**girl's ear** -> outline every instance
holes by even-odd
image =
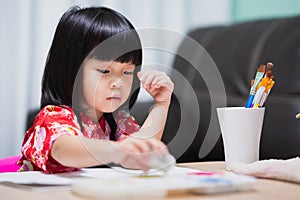
[[[300,113],[299,113],[295,116],[298,120],[300,117]]]
[[[141,80],[142,73],[143,72],[139,71],[137,73],[138,78]]]

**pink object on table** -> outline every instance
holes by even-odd
[[[220,174],[222,173],[216,172],[202,171],[204,172],[191,172],[187,174],[189,175],[204,176],[210,176]]]
[[[14,156],[3,158],[0,159],[0,173],[5,172],[17,172],[19,170],[20,166],[15,163],[21,158],[21,155],[16,155],[18,156]]]

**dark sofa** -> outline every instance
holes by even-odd
[[[285,159],[300,155],[300,121],[294,118],[300,110],[300,17],[295,17],[262,20],[230,25],[202,28],[191,31],[186,39],[182,41],[173,64],[173,71],[171,77],[175,84],[176,92],[173,96],[163,139],[179,162],[207,161],[212,160],[224,160],[224,151],[217,118],[215,108],[224,106],[245,106],[249,93],[251,79],[254,78],[258,65],[270,62],[274,63],[273,72],[276,82],[265,105],[266,109],[260,145],[260,159],[280,158]],[[203,77],[202,75],[210,72],[198,73],[204,66],[216,67],[220,73],[226,92],[225,98],[226,102],[212,104],[212,102],[218,102],[219,98],[224,98],[222,94],[207,86],[207,82],[217,77]],[[195,135],[188,128],[178,130],[183,120],[199,126]],[[141,109],[146,110],[147,106],[137,103],[132,112],[140,120],[145,119],[141,114]],[[178,71],[191,84],[193,91],[186,90],[187,86],[178,77]],[[190,100],[193,95],[194,91],[198,101],[196,108]],[[191,44],[191,39],[202,45],[204,51]],[[195,120],[194,112],[200,111],[200,120]],[[191,114],[183,116],[183,111]],[[211,56],[212,60],[207,59],[207,55]]]

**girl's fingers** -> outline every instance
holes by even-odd
[[[143,86],[146,87],[150,86],[157,83],[159,80],[163,79],[168,78],[168,77],[165,72],[156,71],[152,70],[144,72],[140,72],[139,71],[138,76]]]
[[[166,81],[168,77],[163,75],[158,75],[160,76],[156,76],[154,79],[153,78],[152,85],[157,88],[159,85],[159,87],[162,86],[163,81],[164,82],[168,82]]]
[[[124,143],[124,150],[128,151],[126,152],[128,153],[141,154],[147,154],[151,153],[155,151],[160,151],[169,153],[164,143],[156,139],[148,139],[144,140],[142,139],[128,138],[124,140],[129,140]]]
[[[145,87],[150,86],[151,86],[152,82],[155,78],[157,75],[156,73],[149,73],[149,75],[148,73],[144,79],[143,84]]]
[[[125,167],[129,168],[140,169],[144,171],[148,171],[149,169],[148,163],[150,158],[155,154],[155,155],[160,156],[164,156],[169,153],[164,143],[156,139],[139,140],[134,138],[127,138],[122,141],[121,147],[121,151],[118,156],[120,156],[119,164],[120,164]]]
[[[136,143],[138,150],[139,148],[139,153],[146,154],[152,151],[152,147],[149,145],[148,145],[146,141],[140,140],[139,140],[137,144]]]
[[[139,158],[135,158],[134,156],[126,156],[128,157],[124,157],[124,158],[120,163],[123,167],[133,169],[140,169],[146,172],[147,170],[148,172],[149,168],[147,164],[148,160],[143,159]]]
[[[116,161],[117,164],[121,164],[123,166],[127,168],[137,169],[141,169],[145,171],[149,170],[147,165],[146,165],[149,159],[148,156],[143,153],[144,151],[148,151],[138,140],[138,142],[132,139],[126,138],[126,139],[119,143],[118,142],[119,146],[117,154],[116,152],[116,157],[118,157]]]
[[[130,153],[135,154],[145,154],[149,153],[153,150],[153,146],[152,146],[154,143],[147,140],[137,139],[128,137],[123,141],[122,142],[121,150],[123,150],[130,154]]]
[[[151,152],[148,153],[153,153],[163,155],[165,155],[169,153],[166,146],[165,145],[165,144],[160,141],[156,139],[149,139],[151,140],[147,140],[147,141],[151,147]]]
[[[166,86],[166,87],[171,89],[172,85],[172,83],[170,79],[168,78],[164,78],[166,79],[161,79],[157,81],[156,85],[157,87]]]

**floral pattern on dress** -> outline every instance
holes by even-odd
[[[78,168],[68,167],[64,166],[56,161],[50,154],[52,145],[55,140],[62,135],[70,135],[74,136],[83,135],[89,138],[109,140],[110,126],[103,116],[97,124],[81,111],[80,115],[83,129],[82,133],[79,123],[75,114],[71,108],[66,106],[54,106],[50,105],[43,108],[35,118],[33,126],[26,132],[22,146],[22,158],[17,162],[21,167],[19,171],[23,171],[34,170],[43,171],[47,173],[57,173],[74,171],[79,170]],[[130,114],[124,111],[119,111],[117,114],[115,119],[117,124],[116,136],[117,140],[125,137],[139,130],[140,126],[138,124]]]
[[[135,132],[139,131],[140,127],[136,121],[135,120],[133,116],[132,116],[127,112],[123,110],[122,110],[118,112],[115,118],[117,124],[118,124],[116,137],[118,141],[122,136],[126,136],[125,137]]]
[[[100,139],[109,140],[109,134],[111,130],[110,129],[108,122],[102,117],[99,121],[99,123],[96,123],[92,120],[86,115],[84,113],[80,113],[81,118],[83,123],[82,124],[83,128],[84,126],[84,136],[91,138]],[[102,123],[102,127],[101,125]]]

